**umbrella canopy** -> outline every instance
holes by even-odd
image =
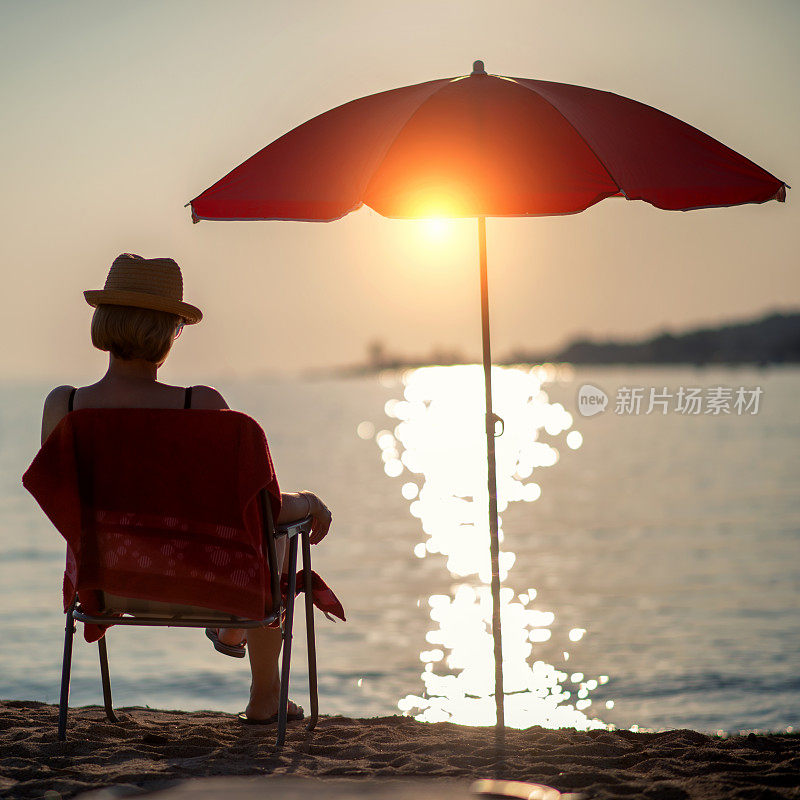
[[[566,84],[487,75],[479,64],[471,76],[432,81],[360,98],[322,114],[297,127],[254,155],[190,202],[194,220],[289,220],[332,221],[366,204],[383,216],[394,218],[553,215],[579,212],[605,198],[616,196],[645,201],[661,209],[680,210],[784,200],[786,184],[751,161],[693,127],[661,111],[613,93]]]
[[[485,381],[488,503],[498,748],[502,754],[504,722],[498,526],[494,437],[499,419],[492,411],[491,361],[485,217],[490,216],[529,216],[577,213],[610,196],[643,201],[662,209],[681,210],[785,200],[786,184],[751,161],[684,122],[644,104],[607,92],[565,84],[485,74],[483,63],[477,60],[469,76],[431,81],[358,99],[315,117],[268,145],[190,202],[193,220],[282,220],[333,221],[366,204],[383,216],[397,218],[478,217],[483,363]]]

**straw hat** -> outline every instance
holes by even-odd
[[[183,281],[179,266],[173,259],[167,258],[146,259],[136,254],[126,253],[118,256],[113,262],[103,290],[86,290],[84,295],[89,305],[95,307],[100,304],[121,305],[149,309],[171,313],[180,317],[188,324],[198,323],[202,318],[202,313],[198,308],[183,301]]]

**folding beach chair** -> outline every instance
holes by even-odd
[[[66,739],[71,660],[76,620],[91,626],[117,625],[247,629],[280,625],[283,645],[276,748],[283,746],[287,725],[289,683],[298,545],[302,546],[310,693],[309,731],[318,720],[318,705],[310,541],[311,517],[276,528],[270,491],[278,491],[273,471],[270,486],[265,475],[253,497],[247,497],[255,484],[244,482],[241,520],[232,525],[230,510],[236,503],[227,502],[228,513],[218,518],[187,519],[185,497],[196,497],[200,513],[214,507],[213,486],[236,493],[238,471],[249,461],[273,470],[263,432],[254,420],[238,412],[106,409],[74,411],[62,422],[35,459],[23,481],[68,542],[68,566],[74,550],[76,563],[72,578],[65,574],[66,623],[58,727],[59,740]],[[235,603],[235,584],[214,586],[220,563],[242,563],[249,550],[243,545],[248,535],[260,550],[261,565],[247,564],[247,575],[262,575],[260,614],[244,616],[229,611]],[[105,635],[97,639],[105,713],[110,722],[118,721],[113,709]],[[110,451],[123,480],[133,483],[123,493],[140,498],[133,509],[121,507],[106,455]],[[283,597],[276,543],[285,536],[288,544],[288,590]],[[182,567],[190,588],[198,584],[200,601],[176,602],[175,585],[179,583]],[[131,585],[151,587],[137,598],[124,595],[124,569],[134,569]],[[163,476],[180,476],[174,509]],[[101,447],[98,458],[90,440],[95,436],[111,437],[113,447]],[[157,557],[140,556],[155,540]],[[205,596],[226,610],[205,607]],[[228,570],[239,581],[243,570]],[[104,584],[107,575],[123,577]],[[157,555],[178,552],[177,559]],[[210,555],[202,564],[201,551]]]

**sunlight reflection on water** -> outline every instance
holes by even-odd
[[[400,698],[397,708],[421,721],[444,721],[472,725],[495,724],[493,647],[492,643],[488,509],[482,368],[477,365],[417,368],[403,373],[404,397],[387,401],[384,412],[397,423],[394,429],[375,432],[387,477],[404,479],[400,489],[427,538],[413,548],[418,559],[442,554],[454,583],[450,595],[434,594],[427,601],[434,626],[426,635],[427,647],[421,651],[423,691]],[[607,727],[600,719],[588,717],[591,691],[609,678],[588,679],[581,673],[570,674],[535,658],[535,644],[550,640],[555,614],[534,608],[535,588],[516,591],[507,585],[501,591],[506,722],[509,727],[572,727],[583,730]],[[561,436],[569,449],[578,450],[584,439],[572,428],[573,418],[560,403],[551,403],[542,388],[554,368],[493,368],[494,410],[505,422],[505,433],[496,440],[498,512],[504,512],[510,502],[536,502],[542,491],[532,477],[537,469],[557,464],[561,455],[555,445]],[[500,579],[505,584],[515,561],[514,551],[500,549]],[[576,627],[569,632],[570,643],[578,642],[586,631]],[[500,519],[500,543],[505,542]]]

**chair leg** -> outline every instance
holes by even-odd
[[[288,718],[288,702],[293,620],[294,603],[296,588],[297,544],[297,536],[292,536],[289,542],[288,589],[283,630],[283,646],[278,716],[278,732],[276,742],[276,748],[281,748],[284,744]]]
[[[306,625],[309,685],[310,705],[310,718],[307,726],[307,730],[313,730],[317,723],[319,714],[318,709],[318,691],[314,620],[313,589],[311,569],[311,549],[308,531],[302,533],[302,546]]]
[[[71,666],[73,640],[76,626],[72,614],[75,605],[74,600],[66,612],[65,638],[62,665],[62,675],[60,697],[58,725],[58,741],[65,741],[66,735]]]
[[[105,712],[108,720],[114,723],[119,722],[113,710],[111,687],[107,653],[106,634],[98,642],[98,647]]]

